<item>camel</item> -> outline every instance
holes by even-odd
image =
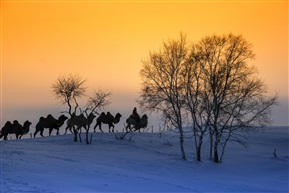
[[[55,129],[57,130],[56,134],[59,135],[59,129],[64,123],[67,118],[65,115],[60,115],[58,119],[55,119],[50,113],[46,118],[42,117],[39,118],[39,122],[36,125],[36,129],[34,135],[34,139],[36,135],[40,130],[40,134],[43,138],[44,137],[43,134],[44,128],[49,128],[49,136],[50,136],[53,129]]]
[[[114,124],[120,123],[119,122],[122,115],[119,113],[116,114],[115,117],[109,112],[108,111],[106,115],[103,111],[99,117],[98,117],[96,121],[96,125],[94,127],[94,132],[96,132],[95,130],[98,125],[101,132],[103,132],[103,131],[101,127],[102,123],[104,124],[108,124],[109,128],[109,132],[111,132],[111,126],[112,128],[112,132],[114,132]]]
[[[7,139],[8,134],[15,134],[16,138],[17,139],[21,139],[21,138],[23,135],[28,133],[30,129],[31,122],[28,121],[28,120],[24,122],[23,126],[16,120],[14,120],[12,124],[10,121],[7,121],[4,126],[1,130],[0,139],[4,136],[4,140],[8,140]]]
[[[66,134],[68,129],[69,129],[71,133],[72,133],[72,132],[71,128],[75,126],[76,126],[77,132],[79,129],[80,131],[83,126],[86,130],[89,129],[90,124],[94,121],[93,120],[96,116],[92,113],[89,114],[87,119],[83,114],[81,114],[77,116],[74,112],[71,116],[71,118],[67,120],[67,126],[65,130],[65,134]],[[86,127],[87,125],[88,127],[88,128]]]
[[[74,112],[71,117],[67,122],[66,133],[68,128],[69,128],[71,132],[71,128],[75,129],[74,130],[74,140],[76,143],[77,139],[77,134],[79,130],[81,130],[82,127],[84,127],[86,131],[86,143],[89,144],[88,137],[88,133],[90,125],[95,117],[97,117],[92,113],[90,113],[87,118],[82,114],[81,114],[77,116]],[[76,125],[76,129],[75,127]]]
[[[136,116],[131,115],[126,121],[127,124],[126,129],[127,133],[129,128],[130,131],[132,131],[133,127],[135,131],[140,130],[142,128],[148,127],[147,126],[148,122],[148,118],[146,114],[144,114],[141,118],[139,122],[138,123],[135,117]]]

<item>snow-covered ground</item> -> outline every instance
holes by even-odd
[[[194,147],[192,139],[186,138],[185,149],[189,160],[183,161],[180,154],[178,133],[172,132],[165,132],[161,135],[157,133],[136,133],[127,136],[125,140],[115,139],[121,133],[92,133],[92,144],[86,145],[83,134],[82,143],[73,142],[71,134],[31,139],[0,141],[1,149],[1,185],[0,192],[15,192],[277,192],[288,192],[288,164],[289,158],[288,153],[288,127],[268,127],[260,132],[249,136],[247,149],[237,144],[228,144],[223,163],[219,164],[214,163],[208,159],[208,149],[204,146],[203,155],[203,162],[195,161]],[[276,147],[277,157],[272,156]]]

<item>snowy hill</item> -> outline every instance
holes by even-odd
[[[203,162],[195,162],[193,143],[192,139],[187,139],[185,145],[188,161],[183,161],[180,155],[178,134],[173,132],[164,132],[161,137],[158,133],[135,133],[124,140],[115,139],[121,133],[93,133],[92,144],[86,145],[84,141],[84,133],[82,138],[83,143],[73,142],[71,134],[31,139],[0,141],[1,149],[1,192],[105,192],[279,192],[288,192],[288,127],[272,127],[266,129],[262,132],[250,135],[248,140],[249,148],[245,148],[236,144],[229,144],[223,162],[219,165],[209,160],[205,147],[203,155]],[[277,157],[272,154],[276,147]]]

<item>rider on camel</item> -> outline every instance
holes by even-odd
[[[140,121],[140,117],[138,113],[137,114],[137,110],[135,106],[132,113],[134,119],[139,123]]]

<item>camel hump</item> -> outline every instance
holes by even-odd
[[[7,121],[4,126],[4,127],[8,127],[12,125],[13,124],[9,121]]]
[[[16,119],[15,121],[14,119],[13,124],[19,124],[19,123]]]
[[[100,120],[106,117],[106,115],[103,111],[99,116],[98,119]]]
[[[109,112],[107,112],[107,116],[109,119],[114,118],[112,114]]]

